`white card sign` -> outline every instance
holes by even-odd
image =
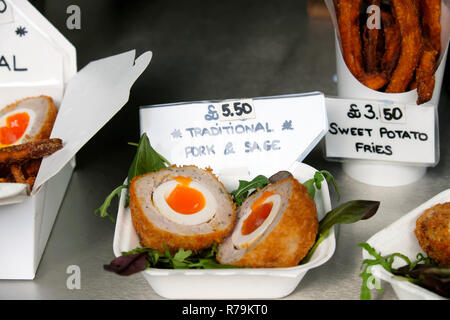
[[[375,101],[350,99],[327,98],[326,103],[329,121],[329,130],[325,138],[326,148],[326,157],[334,159],[351,159],[370,160],[422,164],[431,166],[437,164],[435,127],[436,115],[436,109],[433,105],[422,106]]]
[[[286,170],[297,160],[301,162],[326,133],[328,128],[324,96],[320,92],[311,94],[256,98],[251,100],[253,119],[221,121],[220,114],[223,110],[217,107],[223,105],[221,101],[210,101],[141,107],[140,112],[141,133],[147,132],[153,147],[173,164],[182,165],[194,164],[202,168],[211,167],[216,174],[228,174],[238,172],[243,175],[255,176],[260,174],[270,175],[280,170]],[[237,106],[242,106],[247,100],[233,100]]]

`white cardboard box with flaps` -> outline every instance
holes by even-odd
[[[37,269],[75,166],[74,157],[84,144],[112,118],[128,100],[131,87],[150,62],[153,53],[147,52],[136,59],[135,50],[92,62],[77,73],[75,48],[30,4],[25,0],[4,0],[5,8],[0,15],[0,37],[9,40],[0,42],[0,105],[5,106],[23,98],[44,95],[52,97],[59,110],[50,138],[60,138],[63,142],[63,149],[43,159],[32,191],[25,184],[11,183],[0,183],[0,279],[34,279]]]

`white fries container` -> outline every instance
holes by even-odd
[[[387,255],[393,253],[401,253],[409,257],[411,261],[415,260],[417,254],[421,253],[425,255],[419,244],[414,232],[417,218],[427,209],[432,207],[440,203],[450,202],[450,189],[442,192],[413,210],[389,226],[378,232],[367,241],[375,250],[383,255]],[[445,300],[447,299],[437,294],[403,279],[399,279],[379,265],[371,266],[371,271],[374,277],[380,280],[383,280],[391,284],[398,298],[402,300]],[[398,268],[404,264],[403,260],[397,259],[392,266]],[[363,259],[373,259],[373,257],[363,249]]]
[[[309,262],[305,264],[289,268],[247,268],[225,269],[179,269],[175,270],[151,268],[141,272],[143,276],[156,293],[162,297],[176,299],[261,299],[285,297],[294,291],[304,276],[306,272],[323,264],[329,260],[334,253],[336,244],[334,228],[324,241],[320,244]],[[139,238],[133,226],[129,208],[125,208],[126,190],[123,190],[120,201],[116,224],[113,247],[115,256],[120,256],[124,252],[140,247]],[[323,182],[322,188],[316,192],[315,200],[320,220],[331,208],[328,186]],[[296,162],[289,170],[300,183],[312,178],[317,170],[305,164]]]
[[[358,181],[372,185],[383,186],[397,186],[409,184],[419,180],[426,172],[427,167],[420,165],[412,165],[392,162],[360,160],[352,160],[342,159],[344,172],[354,179]],[[415,105],[417,98],[417,90],[413,90],[405,93],[386,93],[373,90],[365,86],[358,81],[349,70],[345,62],[342,54],[335,11],[333,1],[329,0],[325,0],[333,21],[336,30],[335,35],[335,39],[337,74],[338,81],[337,86],[339,97],[382,101]],[[435,166],[439,161],[439,140],[437,118],[437,111],[442,83],[444,74],[448,50],[450,31],[450,16],[449,5],[450,1],[444,0],[442,2],[441,23],[442,27],[441,42],[441,53],[439,57],[438,66],[435,75],[435,86],[432,99],[421,107],[428,108],[435,108],[436,120],[436,161]]]
[[[63,149],[46,158],[42,162],[33,190],[30,191],[28,185],[13,183],[0,183],[0,279],[34,279],[36,272],[75,166],[75,154],[128,101],[129,91],[134,82],[150,63],[151,52],[145,53],[135,61],[135,51],[92,62],[77,73],[75,48],[30,4],[25,0],[5,0],[7,12],[3,7],[0,16],[1,53],[14,52],[14,66],[10,66],[8,72],[18,68],[15,61],[21,61],[21,68],[42,65],[53,72],[42,73],[43,79],[39,80],[40,70],[37,75],[34,68],[29,68],[29,72],[20,72],[3,76],[4,69],[0,70],[0,108],[21,99],[45,94],[52,97],[59,108],[58,115],[54,125],[51,137],[63,139]],[[19,27],[25,30],[19,38]],[[35,61],[36,55],[45,60]]]

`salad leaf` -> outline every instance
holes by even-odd
[[[315,243],[306,256],[301,262],[300,264],[307,263],[310,259],[319,245],[328,235],[332,227],[337,224],[350,224],[372,217],[378,210],[380,202],[376,201],[358,200],[354,200],[343,204],[328,212],[325,216],[319,223],[318,234]]]
[[[112,191],[110,195],[108,195],[104,202],[99,208],[94,211],[94,214],[99,214],[101,218],[105,217],[109,217],[112,222],[115,222],[115,220],[107,211],[111,203],[112,199],[116,196],[120,199],[120,196],[123,188],[128,188],[128,185],[121,185]]]
[[[360,200],[353,200],[342,204],[339,206],[327,213],[325,217],[320,221],[318,233],[323,234],[336,224],[350,224],[362,220],[368,219],[374,215],[377,211],[381,202],[376,201]]]
[[[308,192],[312,199],[314,199],[316,191],[321,189],[321,184],[323,180],[326,180],[327,182],[331,181],[338,195],[338,200],[339,202],[341,197],[340,192],[336,181],[334,178],[331,173],[325,170],[320,170],[322,171],[317,171],[314,175],[314,177],[310,179],[303,183],[307,188]]]
[[[243,202],[248,196],[250,191],[264,188],[264,187],[270,183],[269,179],[263,175],[259,175],[256,177],[251,181],[239,180],[239,185],[238,189],[237,189],[231,193],[233,201],[235,202],[237,206],[240,206]]]
[[[394,253],[384,256],[380,254],[372,247],[366,243],[361,243],[357,245],[367,251],[375,259],[363,259],[362,266],[363,271],[359,275],[363,279],[360,298],[362,300],[371,300],[371,293],[368,285],[372,276],[370,269],[371,266],[380,265],[386,270],[398,278],[406,280],[430,290],[446,298],[450,298],[450,268],[446,268],[438,267],[436,263],[430,258],[425,256],[420,253],[416,255],[416,260],[412,261],[406,256],[400,253]],[[405,261],[405,265],[399,268],[392,268],[395,258],[399,258]],[[383,292],[380,287],[377,291]]]
[[[293,177],[293,175],[288,171],[280,171],[274,174],[270,177],[268,179],[271,184],[273,184],[286,179],[289,178]]]
[[[417,264],[411,270],[411,266],[405,266],[394,270],[393,274],[397,276],[406,277],[410,281],[416,284],[432,291],[446,298],[450,298],[450,268],[439,267],[434,264],[426,263],[421,264]]]
[[[144,132],[141,137],[138,145],[136,154],[133,160],[128,173],[128,184],[130,184],[132,179],[137,176],[150,172],[157,171],[166,167],[166,166],[171,164],[162,156],[153,149],[147,136]]]
[[[125,255],[120,256],[116,258],[108,265],[104,265],[104,269],[108,271],[114,272],[120,275],[129,275],[134,274],[143,270],[147,267],[146,252],[136,252],[136,253]]]
[[[164,245],[164,252],[161,252],[155,249],[146,247],[138,248],[127,252],[123,252],[122,255],[112,260],[109,265],[104,265],[104,269],[118,274],[126,276],[137,273],[151,267],[155,268],[174,269],[207,269],[230,268],[237,268],[236,266],[224,265],[218,263],[215,257],[218,249],[217,244],[215,244],[209,248],[202,250],[195,254],[190,250],[185,250],[181,247],[173,256]]]
[[[129,189],[130,184],[132,179],[137,176],[149,172],[157,171],[171,164],[162,156],[153,149],[147,136],[146,133],[143,133],[137,146],[137,151],[128,172],[128,185],[122,185],[113,190],[110,195],[108,195],[104,202],[99,208],[94,211],[94,214],[98,214],[102,217],[109,217],[112,222],[116,221],[107,211],[111,203],[112,199],[116,196],[120,199],[121,192],[123,188]],[[128,207],[128,191],[127,194],[127,200],[126,204]],[[128,143],[134,145],[136,144]]]

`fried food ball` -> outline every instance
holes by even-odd
[[[292,177],[285,179],[269,185],[247,198],[237,210],[237,223],[232,233],[219,246],[219,250],[216,258],[220,263],[244,267],[261,268],[295,267],[303,259],[314,244],[318,230],[318,218],[315,203],[309,195],[305,186]]]
[[[436,205],[428,209],[417,219],[415,233],[421,247],[427,254],[431,258],[441,267],[450,267],[450,202]]]
[[[141,239],[142,245],[164,252],[165,248],[172,252],[176,252],[180,248],[194,251],[209,247],[214,243],[220,243],[223,239],[232,229],[236,215],[235,206],[223,185],[209,169],[205,170],[192,166],[172,166],[155,172],[151,172],[134,178],[130,186],[130,207],[133,224]]]

